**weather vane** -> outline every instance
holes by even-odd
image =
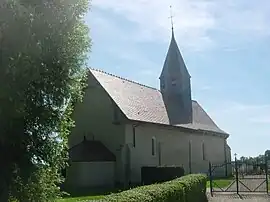
[[[172,29],[173,31],[174,26],[173,21],[173,17],[174,17],[172,13],[172,6],[170,4],[170,17],[169,18],[171,19],[171,23]]]

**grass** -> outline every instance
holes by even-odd
[[[72,202],[79,201],[84,202],[94,200],[92,201],[101,199],[107,195],[111,194],[112,193],[117,193],[122,191],[125,189],[117,188],[89,188],[85,187],[83,188],[81,187],[65,188],[63,185],[62,190],[69,194],[68,196],[63,196],[63,198],[57,200],[57,202]]]
[[[214,188],[219,188],[217,187],[224,188],[226,187],[229,186],[232,181],[232,178],[222,178],[218,179],[214,179],[212,185]],[[210,182],[208,179],[207,184],[207,188],[210,188]]]

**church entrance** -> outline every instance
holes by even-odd
[[[269,177],[268,173],[269,173],[270,168],[269,168],[267,160],[263,162],[246,162],[239,160],[238,161],[235,157],[235,161],[229,162],[222,164],[213,164],[209,163],[209,178],[208,187],[210,191],[212,197],[214,193],[220,192],[237,193],[235,194],[248,193],[268,193],[270,188]]]

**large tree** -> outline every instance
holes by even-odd
[[[86,77],[85,61],[90,48],[90,41],[87,27],[82,19],[88,10],[89,0],[1,0],[0,5],[0,163],[0,201],[6,201],[10,198],[21,201],[52,201],[59,193],[58,185],[61,181],[60,170],[65,167],[67,156],[67,138],[70,130],[74,123],[71,118],[71,113],[73,109],[73,103],[81,99]]]

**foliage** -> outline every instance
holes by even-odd
[[[83,23],[83,17],[88,10],[88,0],[3,0],[0,4],[0,126],[0,159],[2,163],[0,175],[0,201],[7,201],[8,195],[21,201],[51,201],[60,194],[57,185],[62,181],[59,171],[65,167],[67,158],[67,137],[71,128],[74,124],[71,118],[74,103],[81,100],[86,77],[85,61],[90,45],[87,26]]]
[[[59,188],[55,183],[55,176],[57,176],[56,170],[53,170],[49,168],[45,169],[39,169],[32,173],[26,183],[23,183],[22,179],[19,174],[16,177],[13,182],[15,186],[13,188],[17,188],[12,191],[13,196],[11,196],[11,201],[45,201],[45,199],[50,199],[50,201],[54,201],[57,192],[59,192]]]
[[[187,202],[196,202],[200,201],[201,202],[206,201],[206,182],[207,178],[205,175],[197,174],[194,174],[186,176],[174,180],[158,184],[156,184],[139,187],[125,191],[116,194],[112,194],[103,198],[101,201],[120,202],[138,202],[142,201],[147,202],[172,202],[176,201]]]
[[[269,162],[270,158],[270,150],[266,150],[265,153],[266,158]]]
[[[60,199],[56,202],[80,202],[78,201],[83,202],[84,200],[84,202],[88,201],[86,202],[93,201],[98,201],[96,200],[101,199],[105,196],[100,195],[98,196],[88,196],[80,197],[68,198]]]
[[[264,155],[259,155],[255,157],[243,157],[245,156],[239,157],[241,158],[237,161],[240,162],[244,162],[248,164],[260,164],[265,163],[266,158],[267,159],[270,159],[270,150],[267,150]]]
[[[186,200],[188,202],[194,202],[199,201],[204,202],[202,201],[207,201],[206,194],[206,187],[207,177],[203,175],[198,175],[195,174],[191,175],[183,176],[183,177],[179,179],[184,183],[185,187],[184,192],[185,192]]]

